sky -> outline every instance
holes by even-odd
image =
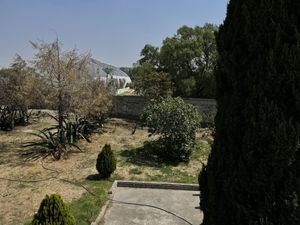
[[[11,63],[16,53],[28,60],[33,59],[34,51],[31,46],[30,41],[43,40],[47,42],[52,42],[58,37],[65,50],[77,47],[81,53],[90,52],[92,57],[105,63],[111,64],[119,67],[124,66],[130,66],[139,59],[141,49],[147,44],[151,44],[160,47],[164,38],[173,36],[179,27],[186,25],[193,27],[211,23],[218,25],[222,23],[225,17],[227,4],[228,0],[0,0],[0,67],[8,67]]]

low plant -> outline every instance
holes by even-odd
[[[148,132],[152,135],[159,135],[156,151],[160,155],[168,160],[188,161],[195,143],[195,136],[196,130],[200,125],[201,117],[197,109],[193,105],[186,103],[180,98],[173,98],[169,97],[158,101],[152,101],[144,110],[142,117],[145,126],[149,127]]]
[[[82,129],[83,134],[88,136],[89,135],[100,130],[103,126],[105,121],[107,118],[107,114],[99,114],[99,115],[91,117],[84,118],[80,118],[80,122],[84,124],[85,124],[83,131]]]
[[[60,132],[61,139],[65,139],[70,143],[74,143],[79,139],[83,139],[89,142],[88,136],[92,133],[90,126],[91,122],[83,118],[81,118],[77,116],[73,117],[75,118],[64,118],[62,121],[62,126],[59,126],[58,124],[44,130],[52,130],[56,131],[56,130]],[[49,115],[52,119],[56,120],[57,124],[59,121],[57,117],[50,115]]]
[[[111,149],[111,146],[107,144],[103,147],[103,148],[101,152],[99,153],[96,164],[96,168],[101,178],[109,178],[116,168],[116,158],[114,153]]]
[[[82,150],[76,145],[77,139],[83,139],[90,143],[88,136],[92,133],[96,126],[90,122],[82,118],[75,117],[73,120],[69,119],[63,119],[63,126],[59,128],[59,124],[46,129],[38,131],[38,133],[30,133],[40,138],[38,141],[34,141],[28,142],[22,146],[27,147],[41,147],[36,149],[30,153],[30,157],[34,159],[42,156],[45,157],[52,155],[55,160],[59,160],[62,155],[66,155],[70,150],[72,146],[73,147],[80,151]],[[50,116],[54,119],[57,120],[57,117]]]
[[[62,155],[66,155],[69,151],[71,146],[72,147],[73,147],[80,151],[82,150],[75,144],[70,142],[69,143],[67,138],[64,138],[64,140],[61,140],[60,135],[58,135],[58,131],[53,132],[47,129],[39,131],[39,133],[30,133],[33,135],[38,137],[39,139],[38,141],[34,141],[28,142],[23,145],[23,147],[39,147],[28,153],[32,159],[36,159],[42,157],[46,158],[48,156],[52,155],[55,160],[59,160],[60,159]]]
[[[46,196],[41,203],[38,212],[35,214],[32,222],[31,225],[76,225],[75,220],[72,214],[71,213],[68,205],[64,203],[60,195],[58,194],[53,194],[49,196],[47,194]]]
[[[28,109],[24,109],[21,107],[12,107],[8,106],[0,105],[0,130],[2,130],[6,131],[14,129],[15,126],[18,125],[25,125],[28,121],[29,116],[27,110]]]
[[[64,136],[66,137],[69,143],[74,143],[79,139],[83,139],[89,142],[88,135],[91,134],[87,132],[88,121],[87,121],[82,118],[75,117],[75,119],[74,120],[70,120],[64,119],[63,122],[63,132],[65,132]]]
[[[63,121],[63,126],[59,129],[66,134],[63,135],[68,139],[68,142],[73,143],[80,139],[83,139],[90,143],[89,136],[97,130],[103,127],[104,122],[107,116],[103,115],[99,115],[101,116],[95,117],[85,118],[76,116],[72,118],[64,118]],[[53,130],[58,130],[60,125],[56,125],[48,129],[50,130],[55,129]],[[57,118],[50,115],[50,116],[58,122]]]

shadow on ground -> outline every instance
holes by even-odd
[[[97,180],[95,181],[101,180],[101,176],[98,174],[91,174],[87,176],[86,179],[89,180],[94,181]]]
[[[157,143],[155,142],[145,142],[143,146],[138,148],[128,149],[121,152],[120,155],[124,158],[126,162],[134,164],[138,166],[144,166],[161,168],[167,165],[177,166],[180,162],[172,161],[168,160],[161,156],[156,149]]]

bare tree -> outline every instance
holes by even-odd
[[[100,78],[94,78],[89,72],[88,67],[91,57],[89,53],[79,54],[76,48],[69,50],[63,51],[60,43],[57,38],[53,43],[46,43],[43,41],[31,42],[32,47],[37,51],[32,62],[37,73],[39,73],[50,90],[46,97],[48,105],[53,109],[57,110],[57,117],[58,125],[54,128],[58,131],[52,132],[52,128],[45,129],[34,135],[40,137],[40,142],[31,142],[26,144],[26,146],[41,146],[51,151],[46,151],[47,155],[52,154],[55,159],[60,159],[62,154],[67,153],[70,146],[79,147],[74,144],[74,139],[83,138],[87,140],[85,134],[90,135],[90,130],[94,130],[94,123],[96,127],[102,116],[107,113],[111,104],[111,94],[108,89],[103,83]],[[76,116],[73,122],[71,118],[74,113]],[[89,119],[92,119],[91,124]]]
[[[72,110],[71,103],[73,98],[81,83],[85,81],[87,76],[87,66],[90,60],[90,53],[79,54],[77,49],[75,48],[65,51],[62,50],[62,45],[57,38],[53,43],[47,43],[43,41],[31,42],[32,46],[37,52],[34,57],[33,64],[36,69],[45,79],[48,85],[50,85],[52,91],[47,97],[49,101],[58,112],[58,132],[60,141],[63,142],[63,138],[60,132],[63,128],[63,121],[66,114]]]
[[[95,78],[88,76],[84,83],[81,84],[76,91],[75,95],[72,102],[72,106],[75,114],[88,119],[97,120],[101,119],[110,109],[112,105],[112,93],[109,88],[104,83],[100,78]]]

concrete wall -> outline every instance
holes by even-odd
[[[146,105],[147,105],[148,101],[147,99],[141,96],[114,96],[113,101],[113,107],[111,115],[114,117],[130,119],[139,119],[141,113]],[[217,110],[216,101],[213,99],[188,98],[187,98],[183,99],[187,102],[192,104],[197,107],[200,113],[204,116],[213,116],[215,115]]]

